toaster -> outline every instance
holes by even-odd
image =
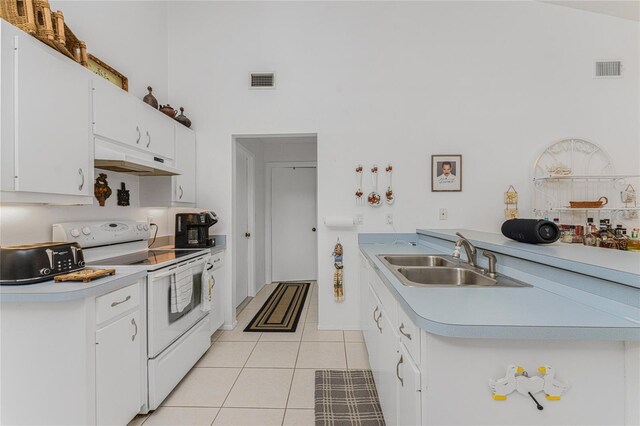
[[[14,285],[29,284],[48,280],[57,275],[84,269],[85,264],[81,246],[77,243],[48,242],[44,243],[0,247],[0,285]]]

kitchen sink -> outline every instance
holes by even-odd
[[[447,258],[445,256],[427,255],[390,255],[386,256],[382,256],[382,258],[392,265],[398,266],[417,267],[444,267],[448,266],[451,267],[455,266],[458,262]]]
[[[382,254],[377,256],[387,268],[391,270],[403,286],[411,287],[480,288],[503,287],[531,287],[530,285],[502,275],[490,276],[484,269],[473,266],[452,256],[432,254],[419,255],[415,254]]]
[[[469,285],[491,286],[497,284],[496,280],[477,272],[467,269],[458,267],[454,268],[448,267],[440,268],[400,268],[397,270],[399,274],[406,278],[410,283],[403,282],[404,285],[411,286],[436,285],[452,285],[456,286]]]

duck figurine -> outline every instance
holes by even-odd
[[[492,397],[495,400],[506,400],[508,394],[512,393],[516,388],[517,382],[516,377],[516,373],[524,371],[523,367],[512,364],[507,367],[506,376],[497,380],[491,379],[489,381],[489,386],[493,392]]]
[[[561,400],[561,395],[565,393],[569,387],[569,383],[561,381],[555,379],[555,369],[551,366],[547,365],[543,365],[538,368],[538,371],[544,375],[543,379],[544,381],[543,391],[545,392],[547,400]]]
[[[516,391],[525,396],[529,396],[537,393],[542,391],[544,386],[544,381],[542,377],[538,376],[529,377],[527,373],[520,366],[517,371],[519,373],[525,373],[516,377]]]

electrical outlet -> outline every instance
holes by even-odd
[[[385,220],[386,224],[390,224],[389,225],[393,224],[393,214],[389,213],[387,215],[386,213]]]
[[[446,208],[440,208],[439,211],[439,219],[442,220],[447,220],[448,218],[448,212]]]
[[[364,223],[363,215],[361,214],[359,214],[355,216],[354,224],[357,225],[363,225]]]
[[[153,218],[153,216],[149,216],[147,217],[147,221],[149,224],[153,223],[154,216]]]

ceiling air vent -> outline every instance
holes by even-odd
[[[275,88],[275,73],[271,72],[263,72],[259,73],[250,73],[250,89],[271,89]]]
[[[595,78],[618,78],[622,77],[622,62],[620,61],[606,60],[608,61],[595,61]]]

